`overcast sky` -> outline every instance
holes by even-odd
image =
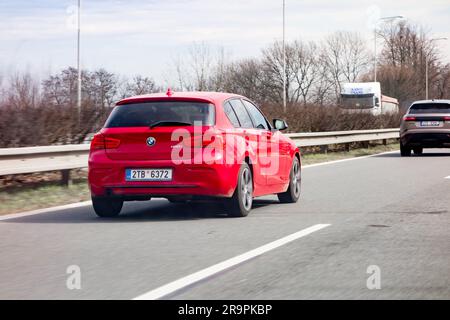
[[[170,67],[175,57],[185,54],[188,47],[192,42],[205,42],[214,47],[222,46],[231,58],[257,56],[263,47],[275,40],[280,40],[282,35],[282,0],[134,0],[82,0],[82,66],[91,69],[101,67],[125,75],[141,74],[153,77],[157,82],[170,78]],[[0,70],[4,74],[26,69],[41,76],[56,72],[69,65],[76,66],[76,0],[0,0]],[[326,35],[338,30],[358,31],[368,41],[368,45],[373,46],[373,21],[382,16],[401,15],[428,28],[433,37],[450,37],[450,0],[374,1],[354,0],[348,1],[302,0],[286,0],[286,40],[300,39],[307,40],[321,39]],[[439,43],[446,61],[450,61],[450,41],[443,41]]]

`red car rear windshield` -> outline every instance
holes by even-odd
[[[175,126],[180,125],[200,125],[207,126],[214,125],[214,107],[211,103],[197,102],[173,101],[166,101],[162,102],[150,102],[120,105],[115,107],[105,124],[105,128],[122,127],[141,127],[159,125]]]
[[[412,105],[409,111],[410,114],[416,114],[435,113],[441,113],[450,114],[450,104],[440,103],[441,104],[431,103],[424,103],[422,104],[418,104]]]

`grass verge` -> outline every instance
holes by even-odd
[[[84,201],[89,200],[90,195],[85,176],[75,180],[71,186],[68,187],[60,186],[57,180],[58,176],[54,174],[48,174],[43,177],[44,181],[39,181],[14,183],[12,186],[4,186],[0,188],[0,215],[19,212]],[[348,152],[342,151],[336,151],[325,153],[318,153],[304,154],[302,157],[302,164],[304,165],[369,155],[390,151],[398,150],[398,144],[390,144],[386,146],[379,145],[368,148],[355,149]]]
[[[90,195],[86,180],[82,181],[77,181],[67,188],[56,183],[45,183],[41,186],[23,186],[19,188],[15,187],[10,189],[6,188],[0,189],[0,215],[25,211],[49,207],[88,200],[90,199]]]
[[[397,142],[396,144],[380,145],[373,146],[369,148],[361,148],[348,151],[350,152],[342,151],[336,151],[325,153],[320,153],[302,154],[302,165],[306,165],[324,162],[339,160],[344,159],[364,156],[376,154],[384,152],[399,150],[399,146]]]

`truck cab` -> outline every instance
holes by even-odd
[[[374,115],[378,115],[398,112],[398,100],[381,94],[381,87],[379,82],[366,82],[364,83],[344,83],[341,92],[339,107],[349,112],[358,112],[369,113]]]

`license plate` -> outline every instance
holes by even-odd
[[[438,121],[421,121],[420,124],[421,127],[436,127],[440,126],[440,122]]]
[[[129,181],[172,181],[172,169],[126,169],[126,180]]]

